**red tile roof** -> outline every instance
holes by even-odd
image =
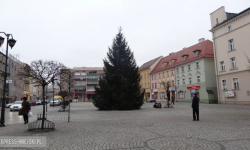
[[[139,71],[141,71],[147,69],[152,65],[161,57],[163,56],[160,56],[158,57],[143,64],[139,69]]]
[[[213,44],[210,40],[206,40],[202,42],[201,42],[190,47],[186,48],[182,50],[171,54],[167,56],[162,58],[158,63],[155,68],[151,71],[151,74],[154,73],[168,69],[182,64],[202,58],[213,58],[214,56],[213,48]],[[194,52],[192,52],[196,50],[200,50],[199,54],[198,55],[194,57]],[[182,57],[184,55],[188,55],[184,61]],[[171,60],[174,60],[173,64],[171,66],[170,64]],[[163,65],[163,63],[168,63],[165,65]]]

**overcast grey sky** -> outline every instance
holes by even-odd
[[[112,40],[118,32],[118,29],[121,25],[124,34],[139,66],[146,62],[159,56],[165,56],[172,52],[180,51],[184,47],[188,47],[197,43],[199,38],[203,38],[212,40],[212,36],[209,31],[210,27],[210,13],[224,5],[227,12],[238,13],[249,7],[250,0],[0,0],[0,31],[13,34],[14,38],[17,42],[13,49],[9,50],[10,54],[19,54],[19,59],[23,62],[29,63],[33,60],[43,59],[44,60],[55,60],[63,63],[68,67],[99,67],[103,66],[102,61],[106,56],[108,49],[112,44]],[[6,46],[6,42],[0,49],[5,50]]]

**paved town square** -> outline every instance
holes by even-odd
[[[71,122],[67,122],[68,117],[66,112],[58,112],[59,107],[48,107],[48,119],[56,123],[56,130],[51,132],[41,133],[33,133],[27,131],[28,125],[23,124],[22,117],[19,117],[17,112],[9,112],[7,107],[6,114],[6,127],[0,129],[0,134],[6,136],[46,136],[47,140],[47,147],[41,148],[22,148],[25,149],[56,149],[61,150],[66,149],[103,150],[116,150],[120,149],[125,150],[162,150],[167,149],[171,150],[175,149],[202,150],[242,150],[250,149],[250,106],[246,105],[237,105],[229,104],[225,105],[215,104],[200,104],[200,121],[192,121],[192,111],[190,103],[177,102],[173,108],[165,108],[159,109],[153,108],[153,103],[145,103],[140,110],[128,111],[99,111],[94,107],[92,103],[84,102],[77,103],[71,103]],[[33,117],[30,118],[30,122],[36,120],[36,114],[42,113],[42,106],[32,106]],[[9,150],[14,148],[5,148]]]

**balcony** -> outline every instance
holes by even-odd
[[[97,73],[87,73],[88,77],[90,75],[97,75]]]
[[[88,78],[87,81],[97,81],[99,79],[95,78]]]
[[[87,85],[97,85],[99,83],[97,82],[87,82]]]

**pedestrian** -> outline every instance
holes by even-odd
[[[199,120],[199,97],[198,99],[197,94],[194,94],[193,97],[192,101],[193,115],[193,121],[196,121],[196,118],[198,122]]]
[[[27,98],[25,97],[23,97],[22,100],[23,100],[22,105],[22,111],[21,109],[24,121],[24,124],[28,123],[28,114],[31,109],[29,102],[27,102]]]
[[[172,99],[172,104],[174,105],[175,98],[173,94]]]

